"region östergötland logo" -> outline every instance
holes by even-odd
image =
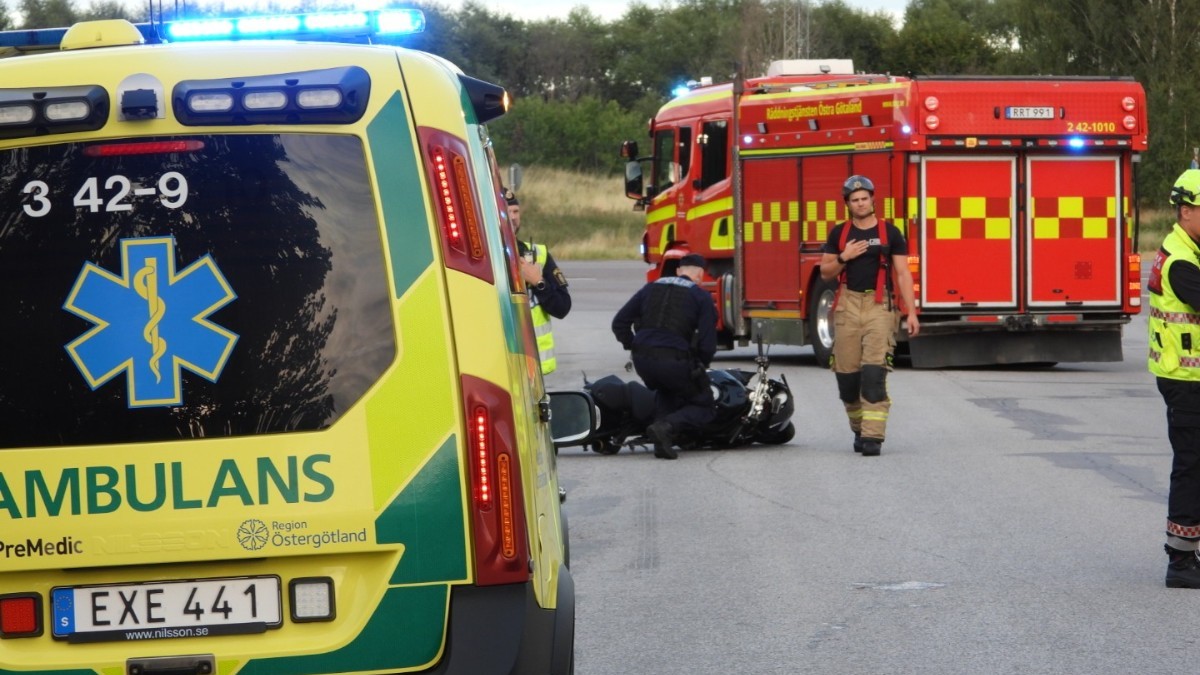
[[[260,550],[266,546],[270,536],[270,531],[262,520],[255,519],[246,519],[239,527],[237,531],[237,537],[239,542],[246,550],[253,551]]]
[[[90,262],[86,262],[62,308],[96,325],[65,347],[93,391],[123,372],[127,375],[129,407],[176,406],[182,404],[181,369],[185,369],[216,382],[239,336],[206,318],[237,297],[210,255],[206,255],[177,273],[175,265],[175,242],[172,237],[122,239],[121,243],[122,268],[120,277]]]

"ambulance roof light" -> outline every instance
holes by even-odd
[[[363,11],[343,11],[182,20],[167,22],[162,26],[163,37],[159,35],[159,25],[146,23],[131,24],[146,42],[157,42],[161,39],[179,41],[257,39],[343,40],[376,36],[394,36],[424,32],[426,24],[425,14],[419,9],[391,9]],[[65,28],[0,31],[0,48],[9,47],[22,51],[27,50],[111,46],[137,43],[134,31],[116,31],[116,23],[128,25],[125,21],[112,20],[101,22],[82,22],[74,26],[72,32],[82,35],[75,45],[64,40],[69,31]],[[97,39],[94,34],[102,35],[103,39]],[[84,34],[77,29],[87,29]]]
[[[386,10],[270,15],[215,19],[182,20],[166,23],[167,39],[181,40],[261,38],[284,37],[304,39],[350,35],[399,35],[423,32],[426,23],[424,13],[416,8]]]

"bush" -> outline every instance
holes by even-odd
[[[498,157],[502,163],[513,162],[531,166],[540,166],[607,175],[623,175],[624,161],[619,155],[621,142],[626,139],[641,140],[647,135],[647,119],[636,113],[624,111],[615,101],[603,102],[593,97],[584,97],[575,102],[545,101],[538,98],[520,99],[514,105],[512,111],[489,125]]]
[[[524,167],[523,178],[519,191],[522,219],[520,238],[548,245],[556,260],[609,259],[640,259],[640,245],[644,227],[644,212],[632,211],[633,202],[624,196],[622,178],[539,166]]]

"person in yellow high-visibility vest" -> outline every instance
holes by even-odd
[[[518,244],[520,259],[520,271],[528,289],[541,367],[543,375],[553,372],[556,368],[555,344],[552,329],[551,318],[564,319],[571,309],[572,303],[566,278],[545,245],[523,240],[519,237],[520,219],[520,204],[515,193],[506,188],[503,193],[508,206],[509,220]]]
[[[1175,209],[1177,222],[1164,239],[1153,263],[1147,285],[1150,309],[1148,321],[1149,341],[1148,367],[1167,406],[1168,437],[1173,449],[1173,461],[1169,484],[1165,549],[1169,559],[1165,582],[1166,587],[1200,589],[1200,559],[1196,556],[1200,543],[1200,260],[1200,170],[1190,169],[1182,174],[1172,188],[1170,202]]]

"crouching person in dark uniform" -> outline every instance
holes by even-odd
[[[636,371],[647,387],[656,393],[656,421],[646,429],[654,444],[656,457],[673,460],[678,456],[674,447],[680,437],[698,433],[715,415],[715,404],[706,370],[716,350],[716,310],[712,296],[698,285],[707,262],[699,254],[689,254],[680,259],[677,276],[661,278],[644,286],[618,311],[612,322],[612,330],[625,349],[630,350]]]

